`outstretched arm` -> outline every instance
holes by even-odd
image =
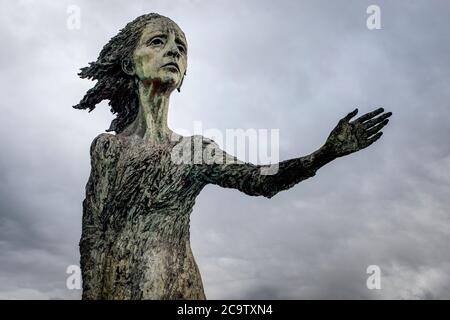
[[[225,154],[224,163],[219,164],[215,163],[203,166],[202,177],[206,183],[211,183],[228,188],[234,188],[253,196],[262,196],[270,198],[279,192],[290,188],[296,184],[314,175],[319,168],[339,157],[344,156],[368,147],[380,138],[382,134],[381,129],[387,124],[392,113],[387,113],[381,108],[364,115],[353,121],[349,121],[358,113],[357,109],[342,118],[330,134],[323,146],[309,155],[280,162],[276,173],[271,175],[264,174],[262,170],[264,166],[241,162],[235,158]],[[234,159],[234,163],[229,162]]]

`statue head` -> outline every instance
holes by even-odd
[[[140,84],[161,88],[170,94],[175,89],[180,89],[186,72],[187,64],[187,45],[184,33],[173,21],[168,18],[155,13],[151,13],[139,17],[129,23],[105,45],[96,61],[81,69],[79,77],[97,80],[96,85],[88,91],[80,102],[73,108],[93,110],[97,104],[104,100],[109,100],[111,112],[117,115],[107,131],[120,132],[130,124],[136,118],[139,108],[139,94],[138,89]]]

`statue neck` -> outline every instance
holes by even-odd
[[[147,143],[156,144],[162,144],[166,143],[170,140],[172,132],[168,127],[168,114],[169,100],[171,91],[158,87],[158,83],[152,82],[148,84],[139,82],[138,88],[139,102],[139,110],[135,120],[121,133],[121,135],[130,136],[137,136],[142,139]]]

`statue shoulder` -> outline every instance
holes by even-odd
[[[201,141],[202,148],[201,146],[203,160],[208,164],[216,163],[217,164],[234,164],[238,163],[243,164],[245,163],[241,161],[236,158],[236,157],[229,154],[221,148],[217,142],[212,139],[205,137],[201,135],[195,135],[191,137],[193,137],[195,141]]]
[[[219,147],[217,143],[214,140],[201,135],[195,135],[192,137],[196,137],[193,139],[198,139],[198,141],[202,141],[202,146],[203,148],[212,147]]]
[[[177,145],[182,146],[190,145],[192,149],[199,150],[203,150],[208,147],[214,147],[219,148],[219,147],[214,140],[205,137],[201,135],[196,135],[184,136],[174,133],[172,137],[172,141],[176,143]]]
[[[97,155],[104,155],[107,153],[114,152],[120,144],[120,139],[115,135],[107,133],[101,133],[93,140],[90,147],[90,151],[91,157],[93,157]]]

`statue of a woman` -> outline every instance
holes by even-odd
[[[83,299],[205,299],[201,277],[190,247],[189,221],[196,197],[208,183],[239,190],[248,195],[270,197],[314,175],[319,168],[337,158],[365,148],[379,139],[391,113],[385,113],[381,108],[350,122],[357,113],[357,109],[341,119],[321,148],[307,156],[279,162],[277,173],[272,175],[262,174],[260,166],[249,163],[225,161],[234,158],[223,152],[223,161],[195,163],[173,161],[171,154],[179,140],[172,138],[178,136],[168,128],[167,119],[170,93],[181,87],[186,72],[188,47],[184,33],[172,20],[153,13],[141,16],[131,22],[106,44],[97,60],[81,70],[80,77],[98,81],[75,108],[93,110],[101,100],[108,100],[112,112],[117,115],[108,131],[115,131],[116,135],[104,133],[95,138],[91,146],[91,173],[86,188],[86,198],[83,203],[82,236],[80,242],[81,264],[83,280]],[[213,140],[201,139],[202,150],[209,147],[220,150]]]

